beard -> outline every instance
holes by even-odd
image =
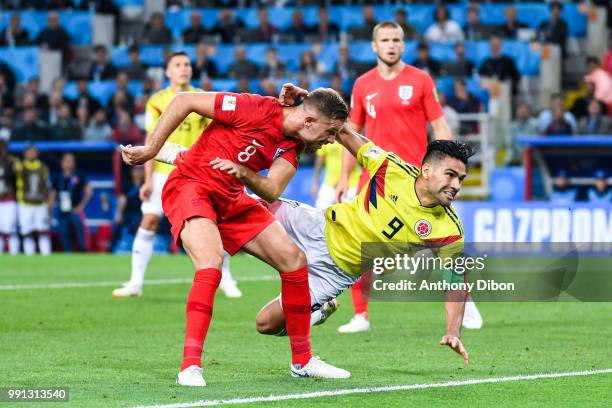
[[[385,59],[384,57],[379,54],[377,54],[377,58],[378,60],[386,65],[391,68],[392,67],[399,63],[401,59],[401,55],[398,54],[397,58],[394,60]]]

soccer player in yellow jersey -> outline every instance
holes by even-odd
[[[307,254],[313,325],[322,323],[337,306],[335,298],[354,283],[361,276],[361,244],[365,242],[387,242],[446,245],[463,248],[463,229],[456,213],[451,206],[466,175],[467,161],[473,153],[469,146],[456,141],[438,140],[430,143],[421,169],[406,163],[390,152],[385,151],[346,128],[337,136],[339,140],[368,172],[371,176],[367,184],[352,202],[336,204],[323,211],[297,202],[279,201],[270,205],[270,209],[300,248]],[[449,290],[446,294],[447,332],[439,344],[447,345],[462,356],[467,364],[468,356],[460,338],[466,292]],[[279,299],[274,299],[257,314],[257,328],[260,333],[283,335],[285,320]],[[452,281],[463,280],[461,276],[453,274]]]
[[[316,158],[313,178],[311,190],[313,197],[316,201],[314,206],[320,209],[325,209],[336,202],[336,186],[342,174],[342,166],[343,146],[337,143],[324,145],[316,153]],[[360,170],[356,165],[349,177],[349,187],[345,196],[346,201],[350,201],[356,194],[360,174]],[[325,175],[320,187],[318,183],[323,165],[325,169]]]
[[[132,262],[131,279],[124,286],[113,291],[113,296],[117,298],[142,295],[142,287],[147,267],[153,252],[155,234],[161,217],[163,213],[161,196],[164,184],[175,166],[152,160],[145,164],[145,181],[140,190],[140,197],[143,202],[141,208],[143,217],[134,241],[132,251]],[[174,52],[168,59],[165,73],[170,83],[168,87],[151,96],[146,105],[146,130],[149,134],[155,127],[163,111],[178,92],[195,92],[202,91],[191,86],[192,68],[188,55],[184,52]],[[189,148],[195,143],[211,120],[192,112],[169,137],[167,141]],[[229,270],[229,256],[225,254],[223,266],[221,288],[228,297],[240,297],[241,294],[234,281]]]

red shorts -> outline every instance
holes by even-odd
[[[165,213],[172,226],[171,231],[176,243],[181,246],[180,234],[186,220],[196,217],[202,217],[210,219],[217,224],[224,248],[230,255],[234,255],[243,246],[255,237],[269,225],[275,221],[275,217],[255,199],[249,196],[244,192],[230,194],[222,185],[195,181],[181,176],[179,171],[175,170],[170,175],[165,184],[162,194],[162,205]]]

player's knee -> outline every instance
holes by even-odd
[[[216,269],[221,269],[223,261],[223,254],[213,254],[209,253],[208,254],[196,255],[192,256],[192,261],[196,270],[213,268]]]
[[[151,231],[156,231],[159,223],[159,217],[153,214],[144,214],[141,222],[140,225],[141,228]]]
[[[307,264],[307,259],[305,253],[293,244],[293,248],[284,255],[283,260],[283,266],[281,267],[281,271],[294,271],[301,268],[305,267]]]
[[[258,333],[268,335],[274,335],[278,333],[283,329],[277,326],[279,325],[274,324],[273,320],[268,312],[262,311],[257,315],[256,320],[256,329]]]

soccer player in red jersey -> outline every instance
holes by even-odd
[[[429,122],[436,139],[452,139],[451,131],[443,115],[443,110],[439,104],[434,81],[428,73],[405,63],[400,59],[405,47],[403,30],[396,22],[386,21],[378,24],[373,31],[372,48],[377,56],[377,66],[365,73],[356,80],[351,97],[350,126],[357,132],[362,132],[365,126],[365,135],[374,143],[387,151],[392,151],[405,161],[420,168],[427,148],[427,123]],[[339,332],[347,333],[368,330],[370,325],[368,318],[368,291],[371,274],[367,274],[352,287],[352,298],[355,315],[349,323],[340,327]],[[343,173],[337,188],[337,201],[340,202],[347,190],[348,176],[356,164],[356,159],[345,150],[343,157]],[[370,177],[364,168],[359,185],[359,191]]]
[[[268,202],[276,201],[297,169],[299,152],[306,146],[315,150],[325,143],[332,143],[348,117],[348,108],[338,93],[330,89],[317,89],[307,94],[299,106],[283,106],[274,98],[250,94],[216,93],[179,93],[166,108],[144,146],[121,148],[126,164],[140,164],[155,157],[172,131],[192,112],[214,119],[193,146],[175,159],[176,168],[169,177],[163,191],[163,207],[172,226],[172,232],[177,243],[182,244],[192,261],[195,271],[194,281],[187,300],[186,329],[183,358],[177,382],[182,385],[203,386],[201,355],[213,308],[214,295],[219,283],[224,249],[231,255],[242,249],[256,256],[278,270],[281,278],[282,306],[286,316],[292,354],[291,375],[305,377],[348,378],[350,373],[312,357],[310,345],[310,298],[305,254],[294,244],[272,214],[244,190],[245,185]],[[257,173],[265,169],[269,170],[265,177]]]

